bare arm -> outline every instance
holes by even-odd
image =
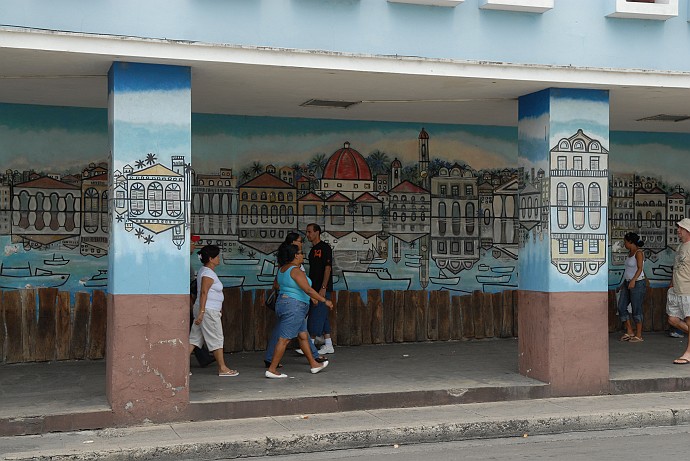
[[[200,325],[203,320],[203,318],[205,311],[205,305],[208,297],[208,293],[210,289],[214,282],[214,280],[209,277],[203,276],[201,282],[201,290],[199,302],[200,310],[199,308],[199,313],[194,322],[196,325]]]
[[[332,309],[333,305],[331,301],[324,296],[315,291],[309,284],[305,275],[302,271],[298,270],[292,270],[290,274],[293,279],[296,283],[309,297],[318,301],[323,302],[330,308]]]

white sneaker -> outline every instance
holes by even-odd
[[[325,344],[325,340],[323,336],[316,336],[314,339],[314,343],[317,347],[321,346]]]
[[[295,349],[296,352],[301,355],[304,355],[304,352],[300,349]]]
[[[334,349],[332,345],[328,345],[324,344],[318,351],[320,356],[321,355],[330,354],[334,354]]]

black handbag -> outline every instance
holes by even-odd
[[[277,290],[273,289],[268,293],[268,294],[265,300],[265,306],[269,309],[275,311],[275,307],[277,296]]]

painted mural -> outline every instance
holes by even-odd
[[[675,239],[675,222],[688,212],[687,180],[663,163],[637,168],[635,159],[661,149],[673,165],[687,155],[688,135],[612,133],[609,148],[592,129],[573,130],[545,143],[556,167],[545,164],[517,170],[517,133],[515,128],[225,116],[196,114],[192,117],[192,165],[178,165],[173,157],[145,156],[112,174],[114,184],[134,184],[136,177],[165,176],[162,199],[176,203],[176,195],[165,192],[169,184],[190,183],[191,229],[183,229],[188,243],[190,233],[222,247],[222,263],[217,270],[225,286],[240,286],[244,289],[267,288],[275,275],[274,252],[287,233],[316,221],[324,230],[323,238],[334,248],[335,290],[404,289],[449,290],[456,293],[501,291],[518,287],[518,256],[525,238],[539,239],[547,215],[559,218],[558,185],[546,185],[546,177],[554,177],[561,157],[590,164],[597,155],[608,155],[608,165],[599,159],[610,185],[599,190],[610,195],[608,215],[600,213],[599,234],[608,220],[611,241],[599,241],[591,263],[600,267],[608,252],[610,287],[619,283],[622,275],[621,235],[636,229],[647,239],[647,275],[655,285],[668,283]],[[1,289],[54,285],[71,292],[106,288],[110,207],[129,225],[134,244],[149,248],[160,239],[154,215],[138,214],[128,187],[108,197],[107,114],[103,110],[37,107],[0,104],[0,201],[0,242],[3,253]],[[551,266],[560,271],[576,284],[570,257],[578,250],[571,239],[566,253],[549,237],[545,243],[556,256]],[[586,224],[596,221],[596,207],[586,202],[584,214]],[[579,216],[581,206],[572,194],[567,216]],[[578,160],[581,141],[586,151]],[[174,241],[172,230],[163,238]]]
[[[606,272],[599,269],[607,263],[608,240],[607,235],[608,202],[605,198],[608,190],[609,166],[608,93],[604,91],[548,89],[520,98],[519,128],[520,132],[519,163],[525,172],[520,190],[522,275],[524,280],[521,288],[540,291],[598,291],[606,287]]]

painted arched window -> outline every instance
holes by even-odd
[[[92,234],[98,230],[98,222],[100,217],[98,214],[98,207],[100,203],[100,195],[94,187],[89,187],[84,193],[84,232]]]
[[[108,204],[108,190],[102,192],[101,197],[100,215],[101,217],[101,230],[107,233],[109,230]]]
[[[565,183],[559,183],[557,186],[557,220],[559,228],[563,229],[568,226],[568,191],[567,187]]]
[[[149,185],[147,193],[147,197],[149,210],[149,215],[156,217],[161,216],[163,211],[163,189],[162,185],[158,182],[154,182]]]
[[[143,183],[133,183],[130,188],[130,210],[131,214],[136,215],[142,214],[145,210],[145,189]]]
[[[596,183],[592,183],[589,185],[588,196],[589,222],[590,228],[594,230],[599,229],[601,222],[601,190],[600,186]]]
[[[573,227],[577,230],[582,229],[585,224],[585,196],[584,185],[578,182],[573,185]]]
[[[241,220],[243,224],[246,224],[248,221],[248,206],[246,205],[242,205],[241,210]]]
[[[438,206],[438,230],[440,236],[444,236],[446,232],[446,220],[447,214],[446,205],[444,202],[440,202]]]
[[[167,185],[165,191],[166,211],[169,216],[173,217],[177,217],[181,215],[182,209],[182,202],[181,189],[178,184],[173,183]]]
[[[460,208],[460,204],[457,202],[453,202],[452,209],[452,218],[451,222],[452,232],[456,236],[460,234],[461,215]]]
[[[466,214],[465,212],[466,220],[466,233],[471,236],[474,232],[475,226],[475,208],[474,203],[471,202],[466,204]]]
[[[262,205],[261,208],[261,222],[265,224],[266,223],[268,222],[268,206],[266,205]]]

